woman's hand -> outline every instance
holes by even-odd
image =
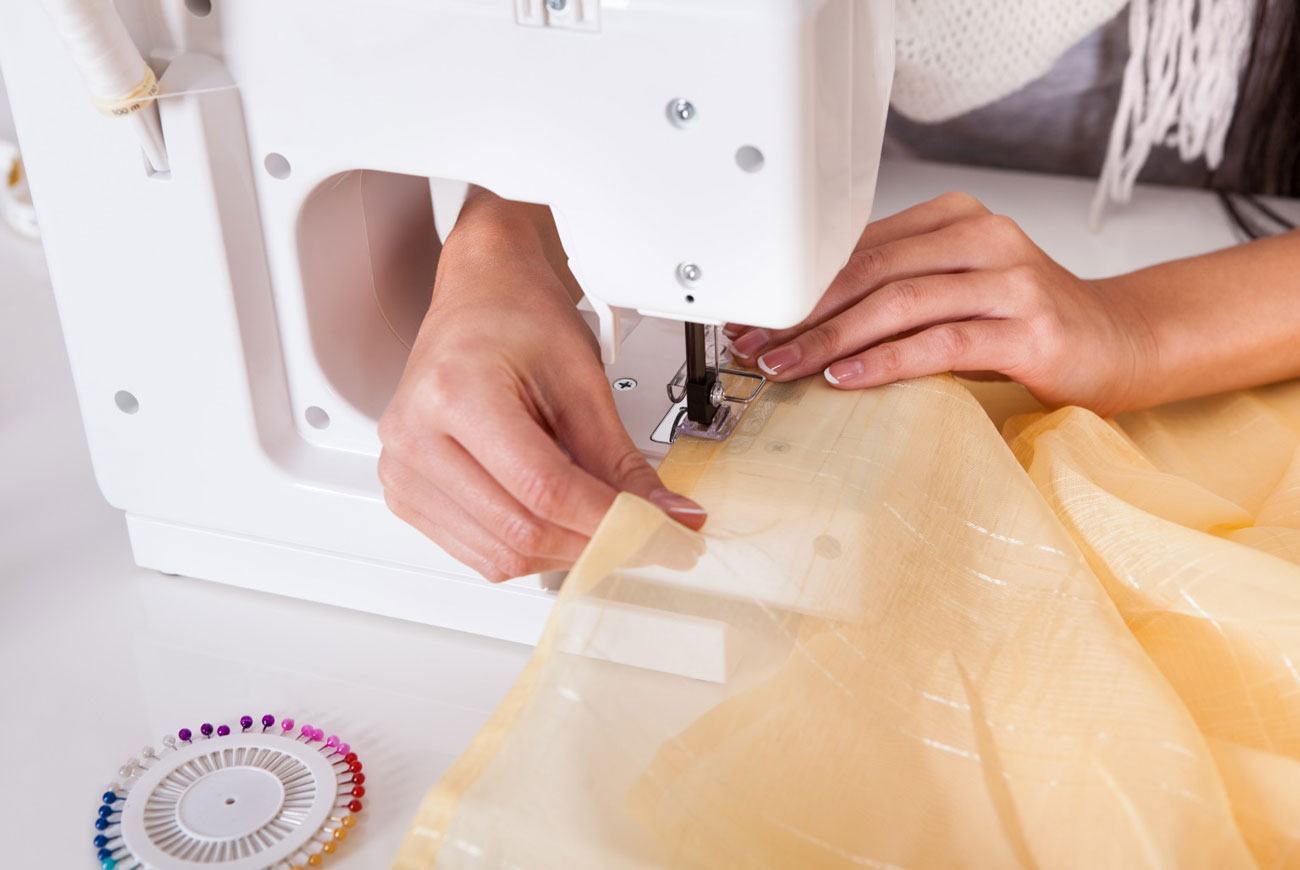
[[[1008,217],[995,215],[967,194],[951,193],[868,225],[849,261],[807,320],[788,330],[728,326],[738,358],[755,363],[773,379],[785,381],[823,370],[828,381],[842,389],[858,389],[939,372],[996,373],[1023,383],[1040,401],[1053,406],[1077,403],[1105,415],[1133,406],[1135,390],[1153,363],[1154,343],[1140,310],[1106,281],[1082,281],[1050,259]]]
[[[568,270],[548,208],[506,202],[485,191],[474,191],[441,254],[432,302],[396,393],[381,421],[379,473],[390,509],[461,561],[492,581],[572,566],[620,489],[646,497],[685,525],[699,529],[706,515],[696,503],[668,491],[629,438],[618,417],[594,337],[574,306],[581,293]]]

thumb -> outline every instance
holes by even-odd
[[[589,403],[578,415],[564,415],[558,422],[556,434],[576,464],[592,475],[620,491],[628,492],[650,501],[675,520],[694,530],[701,529],[707,518],[707,513],[698,503],[665,487],[658,474],[636,447],[619,418],[611,396],[606,396],[604,401],[596,401],[594,409]]]

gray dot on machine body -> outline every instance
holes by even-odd
[[[613,388],[618,391],[628,391],[636,388],[638,383],[635,379],[629,378],[617,378],[612,383]]]
[[[828,535],[820,535],[814,540],[813,545],[814,551],[816,555],[823,558],[832,559],[838,558],[841,555],[842,547],[839,541],[835,537]]]

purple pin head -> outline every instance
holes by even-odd
[[[229,726],[223,724],[218,726],[216,730],[217,736],[222,737],[226,736],[230,734],[230,730]]]
[[[245,731],[252,727],[253,723],[252,717],[244,714],[240,719],[241,729]]]
[[[183,728],[178,731],[177,736],[182,742],[190,742],[192,737],[192,733],[190,729],[186,728]]]
[[[211,737],[215,728],[209,723],[203,723],[200,728],[200,732],[206,737]]]
[[[264,729],[273,726],[275,722],[275,716],[268,714],[261,717],[261,722]]]

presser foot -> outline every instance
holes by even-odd
[[[687,323],[686,328],[686,361],[667,385],[668,396],[673,403],[681,406],[671,427],[669,441],[675,441],[680,434],[712,440],[724,440],[735,428],[744,412],[745,407],[756,398],[766,382],[763,376],[755,373],[723,368],[721,364],[725,352],[714,327],[707,328],[699,324]],[[732,394],[727,388],[749,381],[750,389]]]
[[[724,440],[736,427],[744,411],[733,411],[731,405],[723,405],[716,408],[710,423],[706,425],[691,420],[685,407],[681,408],[673,425],[670,437],[672,441],[683,435],[711,440]]]

